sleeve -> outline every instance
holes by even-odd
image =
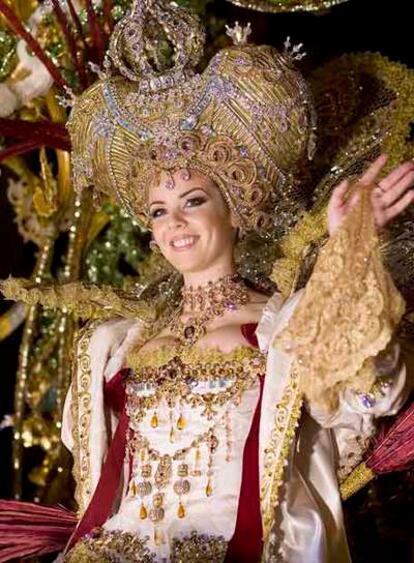
[[[395,340],[391,340],[387,347],[378,353],[373,360],[374,381],[369,389],[360,393],[350,386],[342,386],[338,393],[338,400],[333,409],[309,399],[305,400],[305,407],[314,420],[322,427],[330,430],[337,449],[339,472],[339,479],[344,478],[362,458],[371,437],[375,431],[375,418],[396,414],[405,400],[410,389],[405,362],[405,356],[402,352],[402,347]],[[268,352],[269,373],[279,373],[282,368],[281,363],[287,363],[293,369],[294,356],[282,351],[279,346],[273,346],[278,336],[288,325],[304,294],[304,290],[300,290],[284,301],[279,294],[275,294],[269,301],[264,311],[257,333],[261,349]]]
[[[76,483],[76,491],[75,496],[78,503],[80,514],[84,512],[99,480],[101,470],[111,436],[116,424],[114,413],[108,413],[104,401],[104,381],[110,381],[123,366],[126,354],[132,345],[136,345],[143,330],[143,323],[134,319],[114,319],[97,326],[96,322],[88,325],[81,331],[76,347],[74,371],[73,378],[65,402],[62,425],[62,441],[71,452],[74,459],[74,467],[73,471]]]
[[[310,414],[322,427],[331,429],[336,446],[338,458],[338,477],[341,482],[361,460],[376,429],[375,422],[378,417],[395,415],[400,409],[409,394],[410,387],[407,378],[407,371],[400,345],[393,341],[386,349],[378,354],[374,361],[376,378],[369,392],[358,392],[348,388],[341,391],[336,411],[331,412],[319,407],[315,404],[308,403],[307,407]]]

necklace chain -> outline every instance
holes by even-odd
[[[226,311],[235,311],[241,306],[246,305],[249,301],[249,295],[246,287],[238,275],[228,275],[216,281],[209,281],[206,285],[195,288],[189,287],[182,289],[182,301],[178,313],[172,320],[169,326],[172,333],[180,342],[184,346],[191,346],[199,339],[206,334],[207,325],[215,318],[223,316]],[[192,312],[189,318],[183,320],[182,315],[185,310],[189,310]]]

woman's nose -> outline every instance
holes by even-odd
[[[169,217],[169,228],[171,229],[184,226],[186,222],[185,218],[183,214],[180,209],[175,209],[170,212]]]

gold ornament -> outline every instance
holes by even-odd
[[[374,360],[378,353],[386,347],[403,315],[405,308],[404,300],[396,288],[389,273],[383,266],[378,248],[378,237],[371,205],[371,192],[375,187],[356,184],[353,189],[358,190],[360,200],[345,217],[341,226],[330,238],[320,252],[311,277],[306,286],[304,293],[287,326],[276,338],[274,344],[292,353],[295,358],[303,391],[311,403],[321,405],[328,411],[333,411],[337,408],[340,390],[347,389],[368,393],[375,379],[376,368]]]
[[[314,151],[314,114],[310,93],[302,76],[294,67],[292,57],[270,47],[239,44],[218,52],[202,74],[194,73],[194,66],[201,56],[203,34],[199,22],[181,7],[174,4],[162,4],[152,0],[135,1],[131,14],[118,23],[110,46],[107,64],[107,76],[83,94],[76,102],[68,125],[73,145],[73,179],[78,189],[94,186],[105,193],[115,197],[126,210],[140,219],[148,226],[147,191],[152,182],[157,182],[161,170],[171,174],[182,169],[193,169],[210,177],[217,185],[243,228],[265,232],[290,225],[302,207],[302,197],[292,172],[300,167]],[[168,36],[175,54],[173,67],[165,71],[154,68],[147,55],[149,44],[157,53],[157,47],[147,35],[149,21]],[[108,76],[115,69],[117,76]],[[245,33],[236,36],[245,39]]]
[[[262,12],[274,13],[297,12],[314,12],[325,11],[337,5],[347,2],[349,0],[227,0],[231,3],[241,7]]]
[[[191,346],[206,333],[206,329],[209,323],[215,318],[221,317],[227,311],[235,311],[240,306],[246,305],[249,301],[249,295],[247,289],[241,280],[236,276],[226,276],[216,281],[209,281],[206,285],[195,288],[189,287],[183,287],[182,292],[182,303],[181,307],[169,325],[172,334],[185,346]],[[186,311],[191,311],[190,316],[187,320],[182,320],[181,315]]]

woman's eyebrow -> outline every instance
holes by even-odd
[[[179,198],[181,199],[185,197],[194,191],[199,190],[204,191],[202,192],[206,193],[204,189],[200,187],[194,187],[180,195]],[[163,205],[165,205],[165,201],[154,201],[149,204],[149,207],[156,204]]]
[[[200,187],[194,187],[180,195],[179,198],[181,199],[185,197],[194,191],[199,190],[203,191],[203,193],[206,193],[204,189]]]

